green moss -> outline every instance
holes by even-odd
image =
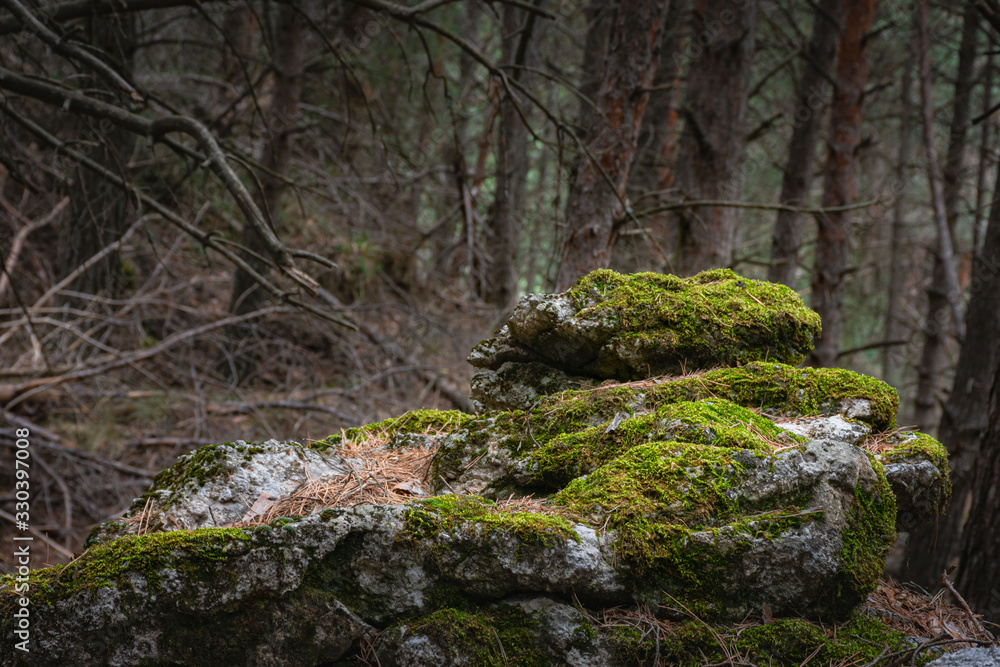
[[[551,664],[548,656],[540,646],[538,624],[530,615],[516,607],[503,607],[475,613],[454,609],[443,609],[417,620],[398,625],[396,629],[404,639],[413,636],[424,636],[429,638],[432,644],[444,652],[450,664],[468,664],[485,667],[497,666],[544,667]]]
[[[188,581],[218,581],[222,570],[216,565],[241,550],[250,537],[250,532],[237,528],[206,528],[193,531],[178,531],[155,533],[143,536],[128,536],[93,547],[69,564],[31,571],[29,580],[30,592],[28,596],[34,604],[50,604],[82,590],[93,592],[98,588],[111,586],[132,588],[131,575],[137,573],[145,579],[147,585],[154,591],[158,588],[165,569],[176,570]],[[5,617],[8,611],[5,596],[0,601],[0,617]],[[0,577],[0,585],[13,582],[13,576]]]
[[[619,412],[649,412],[669,403],[721,398],[743,407],[791,415],[830,414],[843,400],[862,399],[872,402],[872,416],[862,419],[878,431],[894,428],[899,398],[893,388],[879,380],[844,369],[822,368],[799,369],[783,364],[758,362],[735,368],[720,369],[664,380],[651,380],[581,391],[568,391],[545,397],[531,415],[531,429],[535,438],[547,438],[559,433],[577,431],[607,422]]]
[[[885,561],[895,540],[896,505],[895,498],[886,479],[883,465],[871,454],[865,451],[877,476],[874,486],[868,492],[860,482],[855,489],[855,499],[850,512],[847,529],[842,532],[842,568],[837,580],[829,593],[835,597],[830,603],[830,608],[835,614],[839,600],[847,600],[839,606],[844,613],[851,610],[843,604],[852,606],[856,600],[863,599],[877,587],[878,580],[883,571]]]
[[[620,531],[619,548],[624,556],[644,560],[654,557],[655,547],[644,538],[654,530],[653,523],[701,526],[736,515],[739,509],[736,502],[726,497],[725,491],[738,481],[742,466],[734,461],[733,451],[724,448],[675,442],[654,442],[636,446],[602,466],[586,477],[575,479],[550,499],[553,503],[565,507],[575,514],[593,517],[597,522],[612,514],[610,527]]]
[[[786,496],[773,496],[761,501],[750,501],[735,490],[745,478],[748,465],[773,454],[674,441],[639,444],[570,483],[549,498],[551,502],[616,535],[615,556],[634,580],[635,599],[652,604],[666,591],[706,618],[717,617],[745,603],[738,590],[722,590],[722,582],[733,579],[728,573],[741,562],[742,554],[760,540],[773,540],[812,521],[822,520],[822,513],[808,508],[812,495],[808,488]],[[870,514],[894,512],[894,507],[884,507],[880,498],[873,509],[866,506],[851,534],[859,539],[882,540],[852,552],[851,591],[867,585],[871,555],[892,541],[878,532],[879,525]],[[746,595],[755,596],[749,586]]]
[[[579,537],[567,520],[554,516],[548,516],[532,512],[509,512],[498,508],[495,503],[477,496],[446,495],[417,501],[411,504],[405,516],[404,534],[414,538],[432,538],[443,532],[452,534],[460,530],[481,527],[490,532],[500,531],[512,534],[524,545],[542,547],[571,540],[579,542]]]
[[[254,455],[265,451],[264,447],[254,443],[238,444],[228,442],[220,444],[204,446],[188,454],[179,457],[175,464],[157,474],[147,492],[135,500],[128,510],[127,515],[144,509],[148,500],[152,499],[160,510],[167,510],[188,492],[202,486],[209,480],[223,472],[227,461],[235,455],[248,462]],[[161,503],[159,499],[166,497]]]
[[[615,630],[611,638],[619,654],[619,664],[644,664],[657,653],[663,663],[681,667],[700,667],[706,664],[725,663],[731,656],[738,656],[746,663],[776,667],[798,667],[804,664],[829,665],[851,665],[868,664],[883,654],[908,648],[903,635],[870,618],[856,615],[844,624],[821,627],[800,619],[776,619],[772,623],[742,628],[726,626],[709,626],[699,621],[687,621],[658,638],[658,647],[652,637],[643,637],[640,632]],[[918,658],[917,664],[925,664],[930,656]]]
[[[635,446],[653,441],[678,441],[770,453],[776,445],[788,445],[805,440],[779,428],[771,421],[723,399],[662,404],[654,412],[631,418],[623,418],[624,413],[619,413],[615,420],[574,433],[561,434],[549,440],[530,454],[541,484],[558,489],[575,478],[588,473]]]
[[[341,445],[345,437],[347,441],[361,441],[376,437],[388,437],[390,446],[405,446],[411,444],[408,438],[400,436],[413,435],[435,435],[452,432],[464,428],[474,417],[457,410],[446,411],[422,409],[412,411],[399,416],[364,426],[353,428],[312,443],[311,447],[320,451]]]
[[[615,359],[598,359],[594,369],[599,377],[634,378],[651,364],[653,373],[674,372],[683,368],[704,368],[719,365],[737,365],[754,361],[773,360],[797,364],[811,348],[821,328],[820,317],[805,306],[794,291],[783,285],[744,279],[727,268],[704,272],[687,279],[654,273],[624,275],[608,270],[597,270],[580,279],[567,293],[579,311],[578,318],[603,323],[614,330],[614,346],[625,352]]]
[[[891,449],[880,454],[879,457],[883,464],[897,462],[910,458],[920,458],[930,461],[944,475],[948,475],[950,471],[948,450],[939,442],[926,433],[899,433],[899,443]]]
[[[820,414],[829,412],[844,400],[863,399],[871,401],[872,415],[863,419],[877,430],[887,430],[895,427],[895,418],[898,411],[898,396],[893,388],[877,379],[844,369],[828,368],[815,368],[797,369],[783,364],[767,363],[753,363],[741,368],[723,369],[703,373],[695,380],[704,386],[704,390],[742,405],[775,410],[796,415]],[[654,396],[661,391],[668,394],[672,393],[671,389],[660,390],[666,385],[660,385],[651,392]]]

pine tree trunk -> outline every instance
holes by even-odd
[[[891,236],[890,277],[887,303],[884,340],[889,341],[901,340],[905,334],[905,321],[902,313],[905,279],[903,248],[906,224],[905,220],[907,171],[911,150],[911,86],[912,82],[911,67],[905,66],[903,73],[900,104],[900,131],[898,161],[896,167],[896,179],[898,186],[892,221]],[[897,348],[886,346],[882,350],[883,381],[895,387],[899,385],[900,355]]]
[[[745,149],[744,125],[755,41],[757,6],[756,0],[733,4],[730,0],[700,0],[694,4],[693,38],[685,105],[685,127],[680,143],[675,185],[681,197],[699,200],[739,200],[743,187],[743,175],[740,169]],[[730,266],[731,262],[739,208],[712,206],[686,209],[678,216],[679,240],[676,266],[679,275],[690,275],[706,269]],[[711,41],[706,45],[704,35],[712,36]]]
[[[827,93],[827,77],[831,76],[836,55],[837,37],[842,9],[842,0],[823,0],[815,9],[813,32],[806,54],[806,63],[800,80],[794,113],[794,127],[789,144],[788,158],[783,176],[780,202],[799,207],[807,205],[812,181],[814,160]],[[801,243],[803,214],[796,211],[783,210],[778,213],[772,239],[771,258],[767,281],[781,283],[795,289],[795,277]]]
[[[952,301],[961,297],[950,294],[958,288],[951,250],[964,167],[964,151],[969,120],[971,95],[974,79],[974,66],[976,51],[978,14],[974,2],[968,2],[965,10],[962,36],[960,44],[949,144],[942,175],[941,196],[947,228],[944,232],[939,231],[939,240],[935,255],[932,279],[927,289],[928,311],[924,329],[924,344],[919,366],[914,418],[920,431],[935,432],[938,421],[940,385],[942,376],[947,366],[947,348],[949,312],[953,309]]]
[[[64,278],[97,253],[118,240],[125,232],[129,201],[127,194],[94,172],[75,164],[73,183],[69,190],[71,206],[59,233],[58,278]],[[85,21],[88,40],[94,48],[111,56],[114,67],[127,79],[131,78],[133,50],[136,37],[135,14],[123,14],[90,18]],[[94,148],[90,156],[115,173],[123,173],[134,147],[134,135],[105,120],[99,122],[81,118],[81,140]],[[125,286],[119,253],[112,251],[70,283],[69,290],[81,293],[117,297]],[[118,93],[117,84],[96,80],[92,86],[113,95]],[[64,298],[59,301],[67,305],[76,303],[76,299]]]
[[[274,225],[277,221],[286,184],[279,176],[286,172],[301,93],[304,62],[303,21],[299,12],[292,5],[281,5],[276,8],[276,20],[273,58],[274,86],[272,104],[265,114],[267,139],[261,161],[263,168],[258,176],[262,188],[253,190],[256,203]],[[249,273],[236,269],[229,310],[234,314],[242,314],[259,309],[265,296]],[[269,266],[265,259],[269,254],[260,235],[254,227],[248,223],[244,225],[242,243],[247,250],[242,257],[257,273],[266,274]]]
[[[497,160],[496,193],[490,216],[491,252],[490,278],[487,282],[485,296],[487,301],[494,305],[500,320],[506,319],[505,315],[513,307],[517,292],[515,264],[520,237],[528,169],[527,148],[527,131],[510,93],[506,92],[500,103],[498,139],[496,153]],[[529,45],[537,14],[506,4],[503,11],[503,32],[502,57],[509,77],[515,81],[523,80]]]
[[[567,229],[557,279],[557,289],[565,290],[583,275],[595,269],[608,266],[616,229],[614,224],[626,214],[622,205],[627,181],[649,95],[648,90],[655,76],[660,33],[670,0],[619,0],[597,102],[594,122],[586,130],[584,142],[595,159],[582,158],[567,203]]]
[[[994,200],[981,258],[973,274],[968,319],[968,336],[963,346],[956,375],[955,386],[942,423],[942,435],[950,448],[954,467],[955,494],[945,521],[956,537],[961,536],[960,561],[956,581],[956,586],[973,608],[988,615],[991,622],[1000,623],[1000,514],[1000,435],[1000,202]],[[971,495],[971,507],[964,528],[959,525],[964,496],[967,490]],[[942,534],[938,544],[948,545],[943,540],[957,538]],[[922,569],[922,573],[934,565],[941,566],[940,560]]]
[[[869,47],[869,36],[874,16],[875,0],[845,0],[843,19],[838,39],[838,60],[835,78],[836,84],[831,107],[831,137],[824,173],[824,192],[822,202],[823,208],[840,207],[853,203],[855,198],[856,152],[861,140],[862,100],[867,78],[867,58]],[[811,307],[821,316],[823,328],[809,361],[814,366],[834,366],[837,360],[841,330],[850,222],[850,211],[840,210],[817,215],[817,239],[815,261],[812,279]]]
[[[641,198],[641,209],[651,208],[666,201],[675,179],[675,163],[678,146],[683,83],[682,79],[687,26],[684,16],[687,8],[687,0],[672,0],[667,16],[658,69],[638,142],[638,147],[647,147],[636,157],[629,184],[630,197],[634,202]],[[637,221],[627,221],[614,246],[611,265],[617,271],[630,273],[647,271],[672,272],[676,238],[675,216],[664,210]]]
[[[990,391],[1000,371],[1000,350],[997,343],[1000,338],[1000,200],[993,200],[983,247],[975,262],[969,288],[971,295],[967,316],[967,336],[962,346],[956,369],[953,387],[942,415],[939,438],[949,451],[953,489],[952,499],[947,511],[934,526],[922,526],[910,534],[905,577],[929,587],[940,577],[940,573],[961,553],[963,543],[978,538],[970,532],[973,528],[963,524],[963,514],[973,492],[975,472],[981,467],[981,447],[988,442],[987,433],[991,423],[998,419],[996,413],[989,413]],[[1000,193],[1000,169],[993,191]]]
[[[977,175],[976,203],[973,226],[972,243],[972,253],[974,260],[978,260],[980,253],[981,229],[987,194],[987,176],[990,166],[990,148],[993,123],[991,119],[986,119],[982,123]],[[982,113],[987,115],[993,106],[992,92],[993,88],[994,70],[993,54],[990,53],[984,66],[984,91],[982,101]]]

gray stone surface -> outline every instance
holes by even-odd
[[[924,667],[1000,667],[1000,647],[989,647],[985,648],[971,647],[946,654],[928,663]]]
[[[843,415],[849,411],[856,414],[857,404],[862,401],[851,401],[849,405],[844,406],[844,414],[836,414],[829,416],[805,417],[790,421],[778,421],[778,427],[809,439],[820,439],[835,440],[858,446],[871,432],[871,427],[863,422],[850,420]]]
[[[471,396],[478,411],[493,410],[528,410],[543,396],[570,389],[578,389],[596,386],[597,382],[592,378],[573,376],[539,362],[522,362],[510,361],[504,363],[496,370],[483,370],[476,373],[471,382]]]
[[[527,591],[573,596],[612,605],[628,603],[630,595],[624,576],[612,566],[612,553],[605,540],[588,527],[578,525],[573,539],[553,537],[544,544],[521,540],[516,531],[447,515],[427,505],[418,525],[422,530],[439,517],[438,529],[420,533],[407,518],[410,508],[399,506],[367,506],[314,514],[300,521],[253,529],[194,533],[179,531],[146,537],[147,555],[114,562],[101,576],[102,562],[128,542],[96,546],[63,576],[51,571],[45,601],[36,596],[32,610],[32,652],[25,664],[70,667],[78,665],[200,664],[311,665],[336,659],[379,625],[422,613],[440,591],[469,595],[479,600],[496,600]],[[14,639],[11,626],[5,626],[0,662],[9,664]]]
[[[122,518],[127,519],[143,514],[142,522],[127,526],[120,522],[106,523],[92,539],[106,540],[140,530],[145,534],[161,530],[192,529],[230,525],[244,519],[254,519],[275,501],[288,496],[309,482],[346,474],[361,463],[354,459],[346,459],[331,451],[323,452],[292,442],[269,440],[261,443],[247,443],[243,441],[207,446],[179,458],[177,463],[154,479],[153,489],[147,496],[136,500]]]

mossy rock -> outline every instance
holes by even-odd
[[[873,590],[895,537],[896,504],[880,464],[866,453],[842,442],[814,441],[807,444],[764,452],[679,442],[655,442],[637,445],[583,477],[574,480],[550,497],[550,502],[614,533],[616,553],[637,584],[637,600],[645,589],[651,602],[663,603],[663,594],[674,597],[705,618],[738,618],[768,603],[777,613],[793,612],[842,619]],[[855,480],[849,493],[845,480]]]
[[[655,655],[660,657],[661,663],[679,667],[701,667],[707,664],[725,664],[733,656],[739,656],[745,663],[778,667],[798,667],[803,664],[834,665],[875,663],[880,656],[912,647],[906,636],[869,617],[856,615],[841,624],[814,624],[802,619],[775,619],[772,623],[747,627],[709,626],[694,620],[684,622],[667,633],[654,637],[622,631],[617,634],[616,643],[620,655],[631,655],[634,664],[649,664]],[[915,664],[922,665],[934,656],[925,653]]]
[[[575,478],[586,475],[635,446],[658,441],[672,441],[770,453],[775,445],[790,445],[805,441],[801,438],[779,428],[772,421],[722,398],[661,404],[654,411],[628,418],[621,411],[608,423],[574,432],[559,434],[533,450],[520,467],[527,470],[517,475],[517,483],[524,486],[540,485],[549,488],[560,488]]]
[[[766,360],[795,364],[803,360],[821,329],[819,316],[804,305],[796,293],[786,286],[744,279],[728,269],[706,271],[688,279],[653,273],[624,275],[608,270],[597,270],[583,277],[566,293],[554,295],[531,295],[522,299],[497,337],[476,345],[468,359],[474,366],[496,370],[507,361],[541,362],[573,374],[623,381]]]
[[[621,410],[647,412],[669,403],[720,398],[741,406],[763,411],[773,416],[791,417],[841,413],[869,424],[878,432],[894,428],[899,403],[896,391],[880,380],[845,369],[823,368],[797,368],[782,363],[756,362],[735,368],[717,369],[683,376],[652,379],[586,390],[568,391],[539,400],[532,414],[544,415],[543,429],[572,430],[583,423],[592,426],[605,422]]]
[[[618,660],[608,633],[593,628],[592,618],[579,609],[547,597],[521,596],[499,604],[442,609],[431,614],[403,621],[388,628],[376,642],[375,652],[380,664],[411,665],[455,665],[545,667],[558,664],[605,665],[627,664]]]
[[[908,531],[935,518],[946,511],[952,494],[948,453],[942,444],[929,435],[915,432],[892,433],[888,439],[891,448],[878,454],[878,458],[885,468],[889,482],[898,500],[897,530]]]

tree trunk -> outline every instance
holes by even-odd
[[[687,0],[672,0],[668,11],[657,73],[637,146],[646,147],[636,158],[629,184],[633,202],[642,197],[642,208],[649,208],[665,202],[675,179],[675,166],[678,144],[683,83],[682,81],[687,24],[683,19],[687,9]],[[639,221],[638,225],[628,223],[618,236],[612,254],[611,267],[618,271],[630,273],[648,271],[667,272],[673,269],[672,255],[675,249],[676,235],[675,216],[663,210]]]
[[[615,222],[625,216],[624,206],[625,188],[649,94],[648,90],[655,76],[660,33],[670,0],[619,0],[597,102],[595,121],[586,130],[584,141],[594,159],[582,158],[567,203],[567,232],[557,277],[557,289],[564,290],[589,271],[608,266],[615,233]]]
[[[258,176],[262,188],[254,190],[254,199],[272,225],[276,225],[286,184],[279,176],[286,172],[301,92],[304,58],[302,19],[300,13],[291,5],[276,6],[272,61],[274,83],[272,103],[265,115],[267,140],[261,160],[263,168]],[[232,314],[242,314],[256,310],[261,306],[264,295],[250,275],[237,268],[229,309]],[[252,225],[244,224],[242,243],[244,247],[243,258],[256,272],[267,274],[269,254],[260,235]]]
[[[953,260],[952,244],[963,173],[963,158],[969,118],[976,52],[978,14],[974,2],[967,2],[960,46],[948,150],[942,176],[935,173],[938,167],[933,145],[933,105],[930,99],[930,70],[925,9],[919,11],[921,46],[921,95],[929,98],[922,101],[924,121],[924,134],[928,152],[928,175],[932,182],[931,193],[934,200],[936,217],[945,219],[938,221],[938,239],[931,282],[927,288],[928,312],[924,330],[924,345],[918,370],[918,384],[915,400],[915,420],[921,431],[934,432],[938,421],[940,380],[947,366],[947,321],[952,310],[957,332],[963,330],[961,310],[957,303],[961,298]]]
[[[836,84],[831,107],[831,137],[824,173],[824,192],[822,202],[824,208],[845,206],[854,202],[855,192],[856,152],[861,140],[862,100],[867,78],[867,56],[869,48],[869,36],[874,16],[875,0],[845,0],[843,19],[838,38],[838,60],[835,78]],[[821,316],[823,328],[809,361],[813,366],[834,366],[837,360],[841,327],[850,220],[849,211],[830,211],[817,216],[817,241],[812,282],[811,307]]]
[[[911,150],[911,68],[905,65],[900,94],[900,131],[898,160],[896,168],[897,189],[891,233],[890,277],[886,313],[884,340],[889,341],[901,340],[905,334],[905,322],[902,312],[904,293],[904,272],[903,243],[905,232],[906,193],[907,173]],[[896,388],[899,384],[900,355],[897,348],[887,346],[882,349],[883,380]]]
[[[491,252],[490,278],[487,282],[485,295],[487,302],[493,304],[500,320],[505,320],[517,295],[516,260],[520,237],[528,169],[528,134],[515,103],[508,91],[501,100],[499,115],[500,123],[496,154],[497,163],[496,192],[490,216]],[[502,55],[509,79],[516,81],[524,80],[524,67],[537,14],[506,4],[503,11],[503,32]]]
[[[97,253],[120,238],[124,232],[128,206],[128,195],[92,171],[79,165],[74,165],[75,174],[69,192],[72,203],[69,214],[60,228],[58,278],[64,278]],[[86,32],[93,47],[110,56],[115,67],[126,79],[131,79],[133,52],[136,35],[134,13],[86,19]],[[134,135],[106,120],[96,121],[81,119],[83,141],[94,147],[93,158],[115,173],[124,173],[134,145]],[[125,284],[119,253],[111,252],[69,284],[69,289],[81,293],[114,297],[120,294]],[[116,83],[102,81],[91,84],[113,95],[119,91]],[[76,299],[60,299],[63,304],[75,304]]]
[[[963,548],[963,543],[980,538],[973,534],[971,525],[963,525],[963,514],[976,484],[973,480],[974,472],[982,467],[981,443],[997,442],[995,432],[992,440],[984,439],[989,428],[998,418],[995,412],[990,413],[990,392],[1000,371],[1000,277],[1000,200],[993,200],[983,247],[976,260],[970,284],[971,297],[967,315],[967,336],[961,348],[951,393],[943,411],[938,437],[949,450],[953,493],[951,503],[946,513],[938,519],[936,526],[926,526],[914,530],[910,536],[905,577],[926,586],[932,585]],[[994,192],[1000,192],[1000,170],[997,170]]]
[[[973,608],[992,617],[987,619],[994,623],[1000,622],[1000,516],[1000,504],[1000,401],[1000,201],[994,200],[981,258],[972,277],[968,336],[962,348],[953,392],[947,406],[942,426],[942,435],[951,452],[954,469],[955,493],[945,523],[956,535],[961,535],[960,562],[956,581],[957,587]],[[963,530],[959,525],[965,490],[971,493],[971,508]],[[948,535],[942,535],[938,544],[947,545],[946,539],[955,539]],[[930,565],[942,565],[940,560]]]
[[[977,174],[976,205],[973,224],[972,245],[972,253],[974,261],[978,260],[980,252],[980,238],[987,191],[988,172],[990,165],[990,154],[989,150],[993,125],[992,119],[987,119],[982,122],[980,148]],[[992,95],[994,71],[993,54],[989,53],[984,68],[984,90],[982,102],[982,114],[987,114],[993,107]]]
[[[585,40],[579,87],[581,95],[578,123],[581,139],[594,123],[595,109],[603,78],[608,51],[611,29],[614,24],[617,2],[605,0],[593,0],[584,7],[585,16],[588,26]]]
[[[782,182],[781,203],[801,207],[808,203],[817,141],[821,127],[827,91],[827,77],[831,76],[836,55],[837,37],[842,10],[842,0],[823,0],[815,9],[812,36],[805,55],[806,63],[800,80],[794,113],[794,128],[789,143],[788,156]],[[795,289],[795,277],[801,243],[803,214],[797,211],[783,210],[778,213],[772,239],[771,258],[767,281],[781,283]]]
[[[742,192],[743,176],[740,169],[746,144],[744,126],[755,42],[756,0],[733,4],[730,0],[700,0],[694,4],[693,39],[684,112],[686,121],[680,144],[676,173],[676,188],[682,196],[699,200],[738,200]],[[690,275],[706,269],[730,266],[739,208],[713,206],[686,209],[678,217],[679,239],[676,267],[679,275]]]

